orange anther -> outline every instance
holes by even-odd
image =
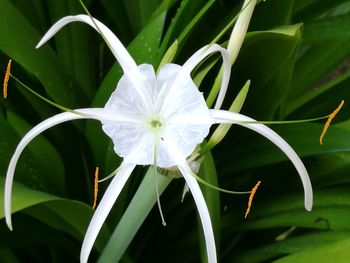
[[[99,169],[97,166],[95,170],[94,183],[94,195],[93,204],[92,208],[95,209],[96,207],[97,202],[98,186],[98,181]]]
[[[9,59],[6,70],[4,79],[3,84],[3,96],[6,100],[7,96],[7,90],[9,78],[10,77],[11,67],[12,59]]]
[[[342,100],[338,107],[330,114],[324,126],[322,133],[321,133],[319,141],[322,146],[323,143],[323,138],[330,125],[330,124],[333,119],[343,106],[344,104],[344,100]]]
[[[246,219],[250,211],[253,199],[256,192],[258,188],[261,183],[261,181],[258,181],[254,187],[252,189],[249,197],[248,204],[245,215],[245,217]]]

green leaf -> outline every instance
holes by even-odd
[[[218,252],[219,250],[220,230],[221,218],[220,195],[219,191],[208,187],[204,185],[205,186],[200,186],[207,205],[211,219],[214,233],[214,236],[216,240],[216,245]],[[200,167],[198,175],[204,180],[209,183],[213,185],[218,186],[218,177],[216,171],[215,164],[211,153],[207,153],[204,157],[204,159]],[[201,223],[198,218],[198,231],[200,234],[199,242],[202,262],[207,262],[206,242],[203,233],[203,228]]]
[[[252,18],[251,25],[255,30],[267,30],[273,28],[277,25],[280,26],[287,25],[291,24],[291,19],[292,11],[295,0],[286,0],[282,1],[278,0],[270,0],[268,1],[261,1],[261,3],[257,5]],[[269,17],[269,19],[265,18]]]
[[[337,241],[333,243],[317,247],[316,249],[306,250],[302,252],[293,254],[275,261],[273,261],[279,263],[298,262],[312,262],[327,263],[331,261],[336,262],[347,262],[350,257],[350,249],[349,251],[350,243],[350,238],[345,238],[345,239]]]
[[[293,80],[288,95],[287,103],[284,109],[286,115],[298,110],[298,114],[308,111],[308,108],[315,108],[305,104],[318,97],[318,101],[313,102],[313,106],[326,108],[330,106],[319,101],[325,101],[325,98],[334,100],[328,102],[335,104],[339,103],[340,99],[350,96],[346,88],[349,81],[349,74],[346,69],[346,59],[350,53],[350,48],[346,48],[349,39],[341,39],[337,41],[325,41],[321,43],[313,45],[304,52],[295,65],[295,70]],[[334,93],[339,91],[339,95]],[[328,95],[331,94],[331,99]]]
[[[347,0],[331,0],[333,1],[325,0],[296,0],[294,6],[294,15],[296,20],[299,21],[303,21],[301,20],[307,21],[316,18],[318,18],[326,13],[327,13],[335,7],[340,5],[345,2],[347,2]]]
[[[340,152],[348,152],[350,149],[349,132],[343,129],[332,126],[325,136],[323,145],[319,145],[319,137],[323,128],[323,124],[310,123],[308,124],[288,124],[288,126],[293,125],[292,128],[285,125],[276,125],[271,127],[293,147],[299,156],[303,157],[321,154]],[[253,137],[253,134],[249,134],[249,141],[245,137],[244,148],[230,145],[235,149],[233,156],[232,154],[227,161],[227,165],[221,167],[226,173],[230,173],[234,171],[240,171],[244,169],[250,169],[265,165],[277,163],[283,161],[288,160],[286,156],[282,153],[270,142],[263,138]],[[235,165],[231,165],[233,158],[235,161]]]
[[[37,185],[41,185],[40,180],[46,181],[46,185],[45,189],[53,191],[64,192],[65,180],[65,176],[64,165],[62,160],[59,154],[55,148],[49,141],[45,139],[45,137],[39,135],[33,142],[28,145],[28,148],[38,164],[40,170],[42,170],[42,176],[37,177]],[[8,111],[7,114],[7,118],[9,123],[16,131],[19,136],[22,137],[32,128],[31,126],[18,116]],[[50,156],[50,158],[46,157]]]
[[[0,37],[0,50],[12,58],[26,70],[32,74],[40,81],[48,95],[52,97],[57,103],[70,107],[79,105],[86,101],[86,97],[75,88],[73,89],[76,85],[69,76],[64,67],[52,49],[47,45],[39,50],[35,50],[35,46],[40,39],[40,35],[18,11],[9,0],[0,0],[0,35],[4,37]]]
[[[61,198],[55,196],[44,192],[33,190],[21,184],[15,182],[13,183],[12,198],[12,213],[17,212],[29,207],[45,202],[61,199]],[[3,200],[4,194],[4,178],[0,176],[0,218],[4,218],[4,210],[3,206],[4,202]],[[16,228],[16,226],[13,227]]]
[[[155,180],[152,167],[150,167],[137,191],[133,197],[128,207],[113,233],[98,261],[99,262],[118,262],[122,256],[145,219],[153,207],[157,200],[156,190],[154,188],[155,184]],[[159,195],[161,194],[169,184],[171,182],[171,178],[158,173],[157,175]]]
[[[169,45],[177,39],[178,41],[178,49],[179,51],[184,44],[184,40],[189,36],[189,34],[203,17],[215,1],[210,0],[206,2],[204,1],[196,1],[182,0],[180,5],[175,15],[171,21],[171,23],[167,30],[163,40],[160,47],[160,51],[158,55],[157,62],[161,61],[163,55],[167,49]]]
[[[93,209],[85,204],[77,201],[64,199],[47,193],[34,190],[27,187],[21,184],[14,182],[12,196],[12,212],[13,214],[19,211],[22,211],[58,230],[65,232],[79,240],[82,240],[88,224],[93,213]],[[108,230],[104,227],[101,231],[98,239],[96,243],[96,248],[101,251],[109,235]],[[0,219],[4,217],[3,199],[4,181],[0,176]],[[16,229],[16,225],[14,225],[14,229]]]
[[[39,205],[33,206],[25,210],[24,212],[29,215],[39,220],[56,229],[64,232],[72,236],[77,240],[82,241],[91,218],[93,214],[93,209],[88,205],[78,201],[70,200],[63,200],[55,200],[44,202]],[[108,230],[105,225],[101,229],[98,236],[94,246],[100,253],[102,251],[107,241],[110,234]]]
[[[342,16],[333,17],[322,19],[316,20],[305,24],[304,29],[304,38],[303,36],[304,41],[309,43],[316,42],[320,42],[328,40],[348,39],[350,36],[349,28],[350,26],[350,19],[349,15],[344,15]]]
[[[301,38],[300,31],[301,26],[298,24],[296,25],[283,27],[268,31],[252,32],[248,33],[239,55],[232,69],[232,75],[234,79],[234,85],[236,89],[240,89],[247,80],[251,79],[250,94],[254,94],[254,96],[248,96],[245,105],[245,113],[259,119],[271,119],[275,114],[282,101],[289,86],[294,66],[294,58],[297,53]]]
[[[98,70],[97,64],[98,46],[94,45],[90,33],[96,33],[86,26],[80,23],[73,23],[63,28],[53,39],[55,45],[58,58],[62,61],[67,72],[80,84],[73,88],[78,92],[84,94],[91,100],[97,88],[95,85],[96,81],[96,70]],[[48,9],[50,16],[50,23],[52,24],[61,18],[68,15],[75,15],[82,12],[82,8],[77,0],[73,1],[56,1],[48,4]],[[46,27],[45,31],[49,29]]]
[[[303,204],[303,199],[301,194],[285,195],[282,196],[266,198],[262,201],[255,199],[254,209],[251,214],[249,221],[233,223],[227,220],[232,220],[228,213],[226,217],[223,226],[227,226],[232,230],[237,231],[259,229],[264,229],[280,227],[287,227],[292,226],[317,229],[330,230],[350,230],[347,218],[350,216],[350,195],[346,189],[342,188],[335,188],[331,189],[314,191],[314,203],[313,210],[310,212],[305,211]]]
[[[257,249],[249,250],[241,254],[237,255],[235,260],[240,263],[248,263],[260,262],[268,260],[287,254],[291,254],[303,252],[309,252],[310,250],[317,249],[322,247],[331,245],[338,241],[346,239],[349,235],[349,231],[323,231],[314,233],[302,235],[298,236],[290,237],[283,241],[275,241],[270,244]],[[303,261],[297,261],[300,262],[305,262]]]

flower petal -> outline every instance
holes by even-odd
[[[101,34],[104,39],[119,63],[125,72],[132,69],[136,67],[136,63],[123,45],[118,38],[114,35],[112,31],[102,23],[96,19],[90,17],[86,15],[78,15],[74,16],[67,16],[61,19],[54,24],[43,37],[37,45],[36,48],[38,48],[46,42],[54,35],[63,27],[67,24],[73,22],[83,22],[88,24]]]
[[[281,149],[287,156],[291,161],[297,170],[300,176],[303,185],[304,191],[304,203],[306,210],[310,211],[312,209],[313,201],[313,194],[312,187],[308,173],[304,165],[299,157],[289,144],[275,132],[271,129],[265,125],[261,124],[246,124],[241,122],[253,122],[257,121],[241,114],[226,111],[218,110],[210,110],[211,115],[217,123],[235,123],[255,131],[268,139]]]
[[[82,246],[80,257],[80,262],[83,263],[87,262],[90,253],[94,243],[103,224],[111,209],[119,195],[126,182],[131,174],[136,165],[123,162],[118,169],[118,171],[112,181],[108,187],[95,212],[91,220],[85,235],[84,240]]]
[[[4,203],[4,213],[6,218],[6,222],[9,228],[12,230],[11,213],[11,204],[12,186],[14,175],[15,169],[19,158],[21,154],[24,149],[35,137],[49,128],[58,124],[68,121],[78,119],[92,119],[103,120],[124,121],[135,121],[135,120],[105,111],[104,109],[96,108],[87,108],[85,109],[78,109],[74,111],[78,114],[71,112],[64,112],[47,119],[36,126],[27,133],[22,139],[18,145],[11,159],[7,172],[5,184]]]
[[[5,184],[4,203],[4,212],[6,220],[8,226],[12,231],[11,212],[11,204],[12,186],[15,168],[17,164],[19,158],[22,152],[29,142],[35,138],[38,135],[47,129],[60,123],[71,120],[85,118],[80,115],[74,114],[69,112],[65,112],[57,115],[46,120],[42,122],[36,126],[25,135],[18,145],[12,157],[7,171]]]
[[[217,261],[216,248],[214,235],[209,212],[204,198],[199,185],[196,180],[192,175],[193,173],[186,160],[179,149],[178,149],[177,145],[167,138],[164,138],[164,140],[167,144],[170,151],[172,152],[174,160],[177,164],[177,166],[185,179],[188,186],[195,201],[202,225],[206,244],[207,255],[209,263],[216,263]]]
[[[196,204],[197,208],[201,221],[205,238],[207,254],[209,263],[213,263],[217,262],[216,249],[215,240],[211,220],[207,206],[204,198],[200,188],[196,180],[192,175],[192,172],[186,162],[186,166],[179,165],[178,167],[184,177],[193,197]]]
[[[191,72],[199,63],[209,55],[212,53],[217,52],[221,52],[222,57],[223,61],[223,72],[220,90],[216,103],[214,107],[215,109],[219,109],[221,106],[225,97],[230,77],[231,71],[231,66],[229,56],[227,50],[216,44],[212,44],[214,45],[208,45],[201,48],[188,59],[183,66],[184,70]]]
[[[127,72],[123,75],[119,81],[115,90],[111,95],[108,101],[105,106],[106,109],[111,110],[117,112],[128,112],[128,114],[135,116],[142,116],[146,115],[150,111],[154,111],[153,106],[153,99],[155,96],[156,78],[153,66],[149,64],[141,64],[134,69]]]

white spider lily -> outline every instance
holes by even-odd
[[[39,43],[38,48],[51,38],[57,31],[70,22],[80,21],[88,24],[102,34],[122,68],[124,73],[104,108],[96,108],[78,109],[71,112],[65,112],[52,117],[39,124],[26,134],[19,144],[10,162],[6,177],[5,196],[5,202],[4,206],[7,225],[12,229],[11,216],[11,195],[14,172],[19,156],[28,143],[35,137],[47,129],[62,122],[78,119],[96,119],[102,123],[102,129],[113,140],[115,152],[124,159],[94,213],[88,228],[83,242],[80,261],[86,263],[97,236],[106,218],[122,189],[136,165],[156,165],[162,168],[177,167],[183,176],[191,192],[197,207],[203,228],[206,244],[208,262],[217,262],[215,242],[210,216],[200,188],[186,159],[203,140],[208,134],[210,126],[217,123],[228,123],[242,125],[259,133],[277,145],[289,158],[296,168],[302,180],[305,193],[305,208],[310,211],[312,204],[312,187],[306,170],[300,159],[290,146],[277,134],[265,125],[248,123],[255,120],[240,114],[219,110],[222,103],[230,76],[230,64],[227,51],[216,44],[203,47],[188,59],[183,66],[172,64],[165,64],[156,76],[153,66],[147,64],[137,65],[120,41],[107,27],[97,20],[85,15],[64,17],[51,27]],[[202,60],[213,52],[221,52],[224,67],[223,78],[220,92],[214,109],[208,109],[203,96],[194,83],[190,76],[191,72]]]

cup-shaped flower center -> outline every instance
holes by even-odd
[[[121,78],[116,89],[105,106],[105,109],[120,114],[125,114],[130,120],[134,118],[135,122],[103,122],[103,131],[113,139],[114,149],[118,155],[125,158],[132,163],[144,165],[153,164],[155,159],[154,150],[157,149],[156,158],[158,167],[170,167],[176,165],[173,155],[168,149],[169,142],[176,145],[185,158],[189,156],[198,144],[202,142],[209,132],[210,124],[192,124],[190,120],[196,120],[197,117],[209,117],[209,110],[202,95],[190,77],[190,72],[184,72],[184,68],[174,64],[166,64],[156,76],[152,65],[143,64],[137,67],[134,72],[129,72]]]
[[[148,124],[149,127],[151,131],[159,131],[164,127],[164,123],[163,122],[160,118],[156,117],[153,117],[149,119]]]

